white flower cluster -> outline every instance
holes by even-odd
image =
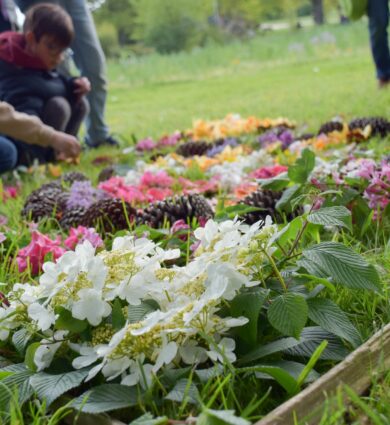
[[[216,362],[235,361],[235,341],[225,336],[228,329],[248,323],[245,317],[221,317],[218,312],[222,304],[233,299],[242,288],[258,285],[255,277],[264,257],[277,228],[267,221],[260,229],[260,223],[250,226],[244,225],[236,220],[219,223],[209,220],[204,228],[198,228],[194,233],[199,242],[195,258],[185,266],[168,268],[163,265],[165,261],[177,258],[180,254],[179,250],[164,250],[146,238],[136,239],[132,236],[115,238],[111,250],[97,253],[88,241],[66,253],[56,263],[46,262],[38,286],[16,284],[9,296],[11,306],[0,308],[1,331],[0,338],[4,340],[15,329],[22,327],[43,336],[34,359],[39,371],[48,367],[60,347],[78,352],[72,366],[76,369],[93,366],[89,374],[89,379],[101,371],[108,381],[121,375],[121,383],[128,385],[147,385],[152,376],[164,365],[197,364],[210,359]],[[78,319],[89,325],[90,337],[82,338],[60,326],[58,321],[65,310],[71,320]],[[118,328],[114,318],[114,307],[119,305],[124,319]],[[141,311],[146,306],[150,309],[134,321],[134,312]]]

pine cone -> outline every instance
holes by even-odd
[[[77,207],[69,209],[68,209],[64,211],[61,217],[59,222],[62,228],[64,229],[68,229],[71,227],[76,227],[83,224],[85,215],[86,209],[82,207]]]
[[[129,223],[132,223],[135,219],[136,215],[136,211],[130,204],[119,199],[105,199],[96,202],[89,207],[85,213],[82,224],[87,227],[100,227],[106,232],[113,232],[129,228]]]
[[[212,218],[214,215],[213,211],[207,201],[203,196],[196,194],[192,194],[165,199],[166,200],[153,203],[144,210],[142,214],[138,216],[138,224],[147,224],[152,227],[159,228],[163,226],[166,221],[172,224],[176,221],[182,219],[186,221],[190,221],[194,218],[201,219],[199,218],[207,219]]]
[[[201,156],[205,154],[212,146],[211,144],[204,141],[199,141],[195,142],[193,141],[189,141],[181,145],[176,149],[176,153],[183,156],[184,157],[192,157],[196,155]]]
[[[370,125],[372,130],[371,135],[374,136],[386,137],[390,130],[390,122],[386,118],[380,117],[365,117],[359,118],[350,121],[349,125],[349,129],[352,130],[359,129],[363,130],[368,125]]]
[[[24,206],[21,212],[22,217],[30,218],[35,222],[36,222],[45,217],[52,217],[62,213],[66,207],[66,202],[69,195],[65,192],[63,190],[59,182],[53,182],[43,185],[31,193],[26,199]]]
[[[322,124],[318,132],[318,135],[323,134],[327,134],[332,132],[335,131],[341,132],[343,129],[343,123],[339,121],[329,121],[323,124]]]
[[[271,216],[274,222],[283,222],[283,214],[276,210],[276,204],[281,197],[283,192],[281,192],[264,189],[256,191],[244,198],[243,203],[250,206],[261,208],[261,210],[251,212],[244,215],[243,217],[246,223],[252,224],[260,220],[264,220],[269,215]],[[291,213],[287,214],[287,220],[291,220],[302,212],[302,209],[299,207]]]

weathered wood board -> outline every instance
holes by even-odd
[[[363,393],[370,386],[373,376],[390,369],[390,323],[365,343],[353,352],[343,361],[301,392],[271,412],[266,416],[254,425],[294,425],[294,411],[297,419],[306,425],[317,424],[322,415],[325,400],[335,395],[339,387],[346,384],[359,394]]]

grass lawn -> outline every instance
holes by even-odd
[[[231,112],[239,113],[244,116],[253,115],[264,117],[285,116],[307,125],[309,129],[316,130],[321,123],[337,115],[343,115],[348,118],[367,115],[389,115],[390,91],[377,89],[373,66],[368,45],[368,36],[365,22],[343,26],[327,26],[320,28],[310,28],[299,31],[281,31],[267,34],[245,43],[236,43],[225,46],[212,46],[201,50],[164,57],[153,55],[138,59],[130,59],[109,63],[109,75],[108,120],[113,131],[128,139],[132,133],[138,138],[149,136],[157,137],[163,133],[189,127],[194,119],[220,118]]]

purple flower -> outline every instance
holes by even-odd
[[[208,150],[206,154],[209,157],[213,157],[217,155],[223,151],[227,146],[236,147],[238,144],[237,139],[233,138],[227,138],[219,141],[215,143],[213,147]]]
[[[6,235],[5,237],[4,233],[0,232],[0,244],[6,240]]]
[[[258,137],[259,142],[262,146],[266,146],[274,143],[280,141],[282,146],[282,149],[286,149],[294,140],[294,136],[292,132],[288,129],[281,127],[283,128],[275,128],[267,131]]]
[[[96,201],[107,198],[107,196],[104,191],[98,189],[92,188],[91,182],[87,181],[77,181],[72,184],[70,191],[70,195],[67,201],[67,208],[83,207],[87,208]]]

